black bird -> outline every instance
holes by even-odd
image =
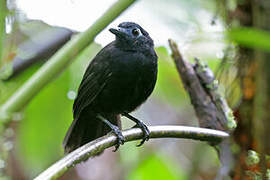
[[[90,63],[84,75],[78,90],[78,94],[73,105],[73,113],[74,119],[67,133],[63,143],[66,152],[70,152],[79,147],[107,133],[112,130],[117,137],[118,141],[115,152],[120,144],[124,144],[124,138],[120,131],[121,127],[120,118],[121,115],[125,116],[136,123],[136,126],[142,129],[144,134],[144,138],[138,146],[142,145],[145,141],[149,139],[149,131],[146,125],[141,121],[128,114],[134,110],[144,102],[153,91],[157,77],[157,56],[154,50],[154,45],[153,41],[147,32],[142,27],[135,23],[131,22],[124,22],[119,25],[117,29],[109,29],[116,37],[115,41],[111,42],[100,51]]]

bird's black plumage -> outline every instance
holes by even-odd
[[[116,40],[112,42],[102,49],[95,57],[89,65],[84,75],[78,90],[78,94],[73,105],[73,113],[74,119],[67,133],[63,144],[66,152],[69,152],[96,138],[105,134],[111,130],[98,116],[100,115],[106,119],[113,125],[120,128],[120,115],[129,113],[134,110],[146,100],[152,92],[156,83],[157,73],[157,56],[154,50],[154,46],[153,41],[145,30],[136,23],[128,22],[120,23],[117,29],[110,29],[111,32],[116,35]],[[139,123],[140,128],[146,127]]]

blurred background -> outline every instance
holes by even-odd
[[[114,21],[96,37],[94,42],[81,52],[63,72],[44,88],[19,112],[13,113],[11,122],[1,128],[1,148],[0,171],[3,178],[10,179],[32,179],[63,156],[62,142],[68,128],[72,121],[72,105],[84,71],[91,60],[99,50],[114,39],[114,35],[109,32],[108,28],[117,26],[120,22],[127,21],[136,22],[146,29],[154,40],[156,49],[159,59],[158,80],[154,91],[149,100],[132,114],[150,125],[178,125],[199,126],[188,96],[183,87],[170,54],[168,43],[169,38],[176,41],[183,56],[192,63],[195,56],[206,62],[215,73],[221,83],[220,89],[227,98],[230,105],[240,118],[239,104],[243,103],[243,92],[248,101],[254,97],[254,78],[246,79],[247,73],[250,78],[250,73],[256,75],[249,68],[253,66],[250,54],[253,54],[253,45],[260,49],[269,50],[269,42],[255,44],[259,37],[254,38],[248,42],[243,41],[247,37],[244,31],[229,31],[231,27],[253,26],[253,22],[249,22],[255,11],[251,7],[252,1],[246,0],[241,1],[231,0],[225,1],[207,0],[140,0],[135,3]],[[4,103],[13,93],[43,65],[45,61],[74,35],[85,30],[97,20],[116,0],[87,1],[81,0],[63,0],[53,1],[1,0],[0,13],[3,17],[1,22],[0,69],[0,105]],[[75,179],[90,180],[144,180],[153,179],[184,180],[193,179],[197,180],[208,179],[214,179],[220,166],[217,153],[212,147],[205,143],[179,139],[165,139],[155,140],[151,139],[141,147],[135,147],[137,142],[128,142],[115,153],[110,148],[99,156],[80,164],[61,177],[61,180]],[[250,148],[255,147],[250,134],[249,124],[240,130],[244,139],[240,139],[232,148],[235,154],[240,154]],[[134,126],[131,122],[123,118],[123,129]],[[235,43],[240,43],[252,49],[242,48]],[[249,32],[250,37],[256,36],[256,32]],[[238,61],[243,54],[246,61]]]

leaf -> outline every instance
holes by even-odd
[[[254,48],[264,50],[270,52],[270,33],[259,29],[253,28],[242,27],[238,28],[234,28],[229,31],[228,30],[228,35],[229,39],[239,44],[250,48]]]
[[[153,154],[149,156],[139,164],[137,168],[129,174],[127,179],[130,180],[147,180],[151,179],[158,180],[186,180],[186,178],[183,171],[176,165],[171,161],[170,161],[168,157],[163,157],[157,154]]]

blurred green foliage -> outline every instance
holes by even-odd
[[[0,68],[2,64],[2,56],[4,44],[5,32],[6,27],[5,24],[6,18],[8,11],[7,12],[7,7],[6,7],[7,5],[5,0],[1,0],[3,1],[0,1]]]
[[[24,113],[25,116],[18,132],[19,134],[18,141],[20,148],[22,154],[24,154],[23,158],[27,158],[22,161],[31,168],[32,167],[36,167],[35,170],[40,171],[50,164],[53,160],[57,159],[60,155],[60,145],[64,134],[67,127],[67,123],[71,122],[72,116],[72,101],[67,98],[67,93],[69,90],[68,83],[69,85],[69,79],[68,72],[66,72],[45,88],[35,97],[27,107]]]
[[[264,50],[270,52],[270,33],[259,29],[244,27],[237,27],[239,28],[234,28],[228,31],[228,35],[229,39],[230,39],[238,44],[251,48],[259,49]]]
[[[175,105],[179,105],[183,101],[187,94],[185,92],[183,87],[179,76],[172,59],[168,53],[167,49],[164,47],[157,47],[156,50],[158,57],[158,78],[154,93],[155,94],[157,95],[159,99],[167,101]]]
[[[182,169],[178,167],[176,163],[175,163],[166,156],[164,156],[160,154],[152,154],[148,156],[147,156],[143,161],[139,163],[137,168],[134,169],[129,175],[127,179],[130,180],[147,180],[151,179],[160,180],[185,180],[187,179],[185,173],[180,170]]]
[[[10,81],[1,81],[0,79],[0,105],[4,103],[18,88],[19,87],[35,72],[37,71],[37,69],[42,65],[39,63],[36,64],[30,67],[20,74],[20,76],[15,77]]]
[[[70,66],[58,77],[38,94],[25,109],[23,121],[20,125],[18,132],[18,137],[17,139],[21,156],[26,168],[34,175],[43,170],[63,155],[63,152],[61,144],[68,127],[72,120],[72,108],[73,100],[72,98],[73,94],[77,89],[82,77],[83,73],[89,62],[95,54],[101,47],[96,44],[92,44],[81,53],[75,60],[72,66]],[[29,76],[31,74],[26,72],[25,76]]]

